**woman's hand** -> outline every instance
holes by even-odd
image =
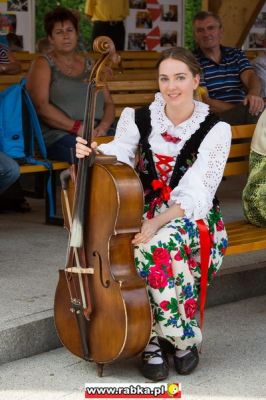
[[[96,142],[92,142],[90,147],[87,146],[87,141],[84,139],[80,137],[77,137],[76,142],[76,157],[79,158],[83,158],[90,155],[92,152],[92,151],[97,149],[97,144]]]
[[[182,218],[185,214],[184,210],[180,206],[180,204],[173,204],[163,212],[155,217],[151,219],[143,221],[141,229],[141,232],[136,234],[132,242],[135,246],[141,243],[146,243],[150,241],[159,229],[165,225],[172,220],[178,218]]]
[[[156,218],[153,218],[148,220],[144,220],[141,228],[141,232],[136,234],[132,242],[135,246],[142,243],[146,243],[150,241],[159,229],[161,226]]]

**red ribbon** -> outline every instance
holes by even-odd
[[[196,221],[199,230],[200,250],[201,277],[200,286],[200,326],[202,330],[204,319],[204,309],[206,301],[207,291],[208,275],[208,271],[210,258],[211,244],[211,240],[209,230],[203,219],[201,219]]]
[[[160,180],[153,180],[151,184],[153,189],[156,190],[160,189],[160,198],[164,201],[168,201],[170,198],[170,194],[172,190],[172,188]]]
[[[162,133],[161,135],[164,139],[165,141],[170,142],[177,143],[181,141],[181,139],[170,134],[166,132]]]

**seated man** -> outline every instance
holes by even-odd
[[[193,52],[201,66],[203,73],[203,77],[201,85],[206,87],[207,91],[202,100],[208,104],[213,112],[219,115],[221,119],[233,125],[252,123],[256,123],[257,119],[264,108],[264,102],[260,95],[261,86],[259,80],[250,63],[241,50],[236,48],[225,47],[220,44],[223,30],[220,17],[210,12],[201,11],[193,18],[193,26],[195,41],[199,47]]]
[[[19,181],[20,172],[18,163],[4,153],[0,151],[0,212],[11,211],[26,212],[31,210],[30,206],[24,197],[23,191]]]
[[[1,44],[0,45],[0,74],[16,74],[20,72],[21,70],[21,66],[19,62],[15,60],[15,59],[11,51],[5,45]]]
[[[16,182],[20,175],[19,166],[17,162],[2,152],[0,152],[0,195],[8,189],[12,184]]]

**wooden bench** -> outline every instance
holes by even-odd
[[[235,254],[264,249],[266,248],[266,228],[261,228],[253,225],[244,220],[232,222],[226,224],[229,240],[229,246],[227,250],[227,255]],[[250,143],[255,127],[254,123],[250,125],[232,126],[232,144],[229,156],[224,173],[225,177],[245,175],[248,176],[249,168],[249,163],[248,159],[250,151]]]
[[[155,79],[157,75],[156,64],[160,55],[160,52],[145,50],[147,51],[122,51],[118,52],[121,57],[121,63],[118,65],[112,65],[113,72],[112,80],[136,80]],[[31,64],[34,59],[39,56],[39,53],[32,53],[25,51],[15,52],[14,53],[15,58],[21,63],[22,67],[22,74],[26,75],[28,71]],[[247,57],[251,60],[255,58],[261,52],[255,49],[253,50],[246,50],[245,53]],[[99,55],[92,52],[88,52],[84,54],[94,59],[98,59]]]
[[[63,222],[61,217],[57,217],[56,215],[53,217],[50,216],[50,210],[47,191],[46,186],[47,179],[49,178],[50,172],[46,167],[42,165],[38,165],[22,164],[20,167],[20,175],[27,174],[36,174],[43,173],[45,176],[43,181],[42,179],[42,184],[41,193],[45,193],[45,223],[47,224],[62,225]],[[55,208],[55,214],[56,212],[56,174],[61,171],[66,169],[70,166],[67,162],[57,161],[51,161],[52,165],[52,174],[51,178],[52,182],[51,181],[52,187],[52,194],[54,202]]]
[[[136,108],[148,104],[153,101],[154,95],[158,90],[158,82],[153,79],[148,80],[120,81],[111,81],[107,83],[109,89],[113,99],[115,107],[115,114],[116,118],[119,117],[122,111],[126,107],[131,107]]]
[[[112,80],[122,80],[149,79],[156,78],[157,73],[155,66],[158,59],[160,53],[153,51],[131,51],[118,52],[121,57],[121,61],[120,65],[112,64],[113,74]],[[21,63],[22,69],[21,74],[26,75],[29,69],[31,64],[39,55],[39,53],[19,52],[14,52],[14,57]],[[99,57],[99,54],[89,52],[84,54],[94,60]]]
[[[22,74],[15,75],[0,75],[0,90],[3,90],[12,85],[19,82],[25,76]],[[49,171],[42,165],[32,165],[26,164],[24,165],[20,165],[20,174],[29,174],[44,173],[48,178]],[[54,199],[56,200],[56,174],[59,171],[68,168],[69,164],[66,162],[57,161],[53,161],[52,164],[53,168],[52,177],[52,185],[53,195]],[[46,223],[52,223],[54,224],[61,223],[61,220],[58,220],[57,217],[53,218],[49,217],[50,210],[49,209],[49,204],[46,193],[46,208],[45,206],[46,212],[45,219]],[[28,57],[23,52],[23,57]],[[55,205],[57,204],[55,200]]]
[[[227,249],[226,255],[230,255],[244,253],[259,250],[266,249],[266,228],[261,228],[253,225],[244,220],[239,220],[232,222],[226,223],[226,228],[228,235],[229,245]],[[248,176],[249,167],[249,163],[248,159],[250,151],[250,145],[252,136],[255,128],[254,124],[249,125],[233,126],[232,129],[232,143],[229,157],[225,168],[224,175],[225,177],[245,175]],[[96,140],[99,143],[106,143],[113,139],[110,137],[103,137]]]

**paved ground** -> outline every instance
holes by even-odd
[[[200,364],[195,372],[189,376],[181,377],[175,374],[171,364],[171,372],[167,381],[171,383],[177,382],[182,383],[183,400],[253,400],[266,399],[266,296],[254,298],[211,308],[206,311],[206,319],[204,334],[203,352],[201,356]],[[62,348],[42,354],[10,363],[0,366],[0,400],[55,400],[59,399],[76,400],[84,398],[84,384],[99,382],[111,384],[115,382],[126,383],[144,383],[145,379],[141,376],[138,370],[139,360],[135,359],[119,362],[105,367],[103,379],[98,377],[95,365],[81,360]]]
[[[16,353],[17,358],[25,356],[25,338],[28,343],[28,349],[41,341],[39,334],[43,326],[46,330],[49,325],[42,325],[48,319],[52,320],[54,294],[58,279],[58,268],[64,267],[68,234],[62,227],[44,225],[44,200],[29,200],[33,208],[31,213],[23,215],[17,214],[0,215],[0,230],[1,250],[0,263],[1,279],[0,292],[0,364],[4,361],[1,356]],[[210,308],[206,310],[203,351],[199,368],[191,376],[179,378],[171,371],[168,382],[181,382],[183,387],[183,398],[189,400],[253,400],[266,399],[266,295],[233,303]],[[62,347],[50,352],[0,365],[0,396],[0,400],[39,400],[66,399],[75,400],[84,398],[84,383],[89,382],[145,382],[138,371],[138,359],[130,360],[107,366],[104,371],[104,378],[98,378],[95,365],[78,359]],[[228,179],[222,184],[222,202],[226,221],[242,217],[239,192],[241,188],[241,182]],[[266,251],[225,258],[221,274],[227,274],[244,266],[249,267],[251,263],[258,265],[266,259]],[[47,347],[51,344],[43,334],[42,339]],[[227,291],[235,290],[232,284]],[[34,330],[37,323],[39,330]]]

